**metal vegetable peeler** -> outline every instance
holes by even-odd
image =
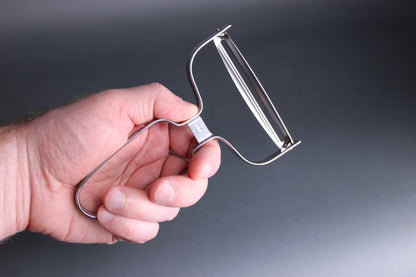
[[[167,122],[177,127],[188,126],[197,140],[197,144],[193,147],[191,155],[208,142],[214,139],[221,141],[233,151],[241,160],[252,165],[264,165],[269,164],[300,144],[300,141],[294,141],[268,95],[251,68],[227,32],[231,25],[229,25],[218,30],[195,48],[191,54],[187,64],[187,74],[198,104],[199,109],[196,115],[192,118],[184,122],[177,123],[166,119],[156,119],[147,124],[135,133],[114,153],[100,164],[79,183],[75,195],[75,201],[76,205],[82,213],[88,217],[95,219],[98,217],[92,212],[87,210],[81,205],[80,196],[83,187],[88,181],[102,166],[127,145],[146,130],[152,126],[160,122]],[[261,126],[276,146],[276,151],[268,157],[259,161],[253,161],[246,158],[225,138],[211,133],[200,116],[203,110],[203,102],[193,74],[193,65],[195,57],[202,48],[212,42],[213,42],[229,74],[243,99]],[[244,79],[248,80],[261,102],[258,102]],[[239,66],[238,68],[229,54],[229,50]],[[262,107],[266,109],[266,114]],[[239,72],[242,70],[243,75]]]

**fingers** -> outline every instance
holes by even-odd
[[[173,154],[169,155],[164,164],[162,169],[161,176],[165,176],[178,175],[183,173],[187,171],[189,162],[182,157],[180,157]]]
[[[175,153],[181,156],[186,157],[188,156],[188,153],[191,146],[196,143],[196,140],[190,129],[187,126],[179,127],[169,124],[169,133],[170,149]]]
[[[150,188],[150,199],[158,204],[173,207],[187,207],[192,205],[198,201],[203,195],[207,189],[208,179],[216,173],[220,165],[221,157],[220,147],[217,141],[214,140],[209,142],[198,150],[189,162],[188,173],[184,175],[169,175],[170,172],[176,174],[184,165],[184,161],[180,158],[174,156],[170,156],[165,163],[162,173],[162,177],[155,181]]]
[[[147,192],[143,190],[126,186],[115,186],[110,188],[104,197],[104,205],[107,210],[117,215],[138,220],[152,222],[162,222],[171,220],[176,217],[179,211],[179,208],[169,207],[158,205],[150,200]]]
[[[132,242],[143,243],[154,238],[157,234],[159,229],[159,222],[173,219],[179,213],[179,207],[186,207],[192,205],[200,199],[205,192],[207,187],[207,179],[199,180],[194,180],[187,176],[177,176],[162,177],[153,184],[150,191],[151,201],[146,192],[140,189],[123,186],[118,186],[111,188],[104,198],[104,205],[99,208],[97,214],[97,218],[100,224],[107,230],[116,236]]]
[[[167,165],[170,159],[172,164],[170,171],[173,175],[165,176],[158,179],[151,185],[149,193],[143,190],[137,188],[125,186],[115,186],[109,189],[104,198],[104,205],[98,209],[97,217],[101,225],[116,236],[134,242],[143,243],[155,237],[159,228],[158,222],[170,220],[176,217],[181,207],[187,207],[196,203],[204,194],[207,188],[208,178],[212,176],[217,171],[220,164],[220,150],[217,141],[211,141],[202,147],[192,158],[189,165],[189,172],[184,175],[176,175],[179,170],[184,166],[182,159],[174,156],[167,160]]]
[[[189,165],[189,174],[191,178],[196,180],[201,179],[208,178],[214,175],[218,171],[221,161],[221,151],[218,143],[216,140],[212,140],[206,144],[197,151],[191,159]]]
[[[189,172],[192,179],[199,179],[208,178],[212,176],[217,172],[221,162],[221,151],[217,140],[211,140],[196,152],[190,161],[189,166]],[[194,136],[188,128],[169,125],[170,147],[175,154],[186,157],[192,147],[196,142]],[[165,167],[161,175],[168,175],[165,171],[175,166],[174,162],[183,163],[177,158],[172,158],[165,163]]]
[[[139,243],[143,243],[154,238],[157,234],[159,229],[159,222],[171,220],[178,215],[179,208],[163,206],[156,204],[149,199],[147,192],[136,188],[124,186],[114,186],[108,190],[104,198],[104,205],[99,208],[97,214],[97,218],[102,226],[117,237],[130,241]]]
[[[120,238],[130,241],[138,243],[143,243],[152,239],[157,235],[159,228],[159,224],[155,222],[150,222],[133,219],[114,214],[110,212],[103,206],[98,209],[97,218],[101,225],[114,235]]]
[[[189,175],[177,175],[173,176],[163,177],[154,182],[150,189],[150,197],[152,201],[160,205],[172,207],[187,207],[192,205],[196,203],[204,194],[207,188],[208,180],[206,179],[198,180],[194,180],[189,177]]]

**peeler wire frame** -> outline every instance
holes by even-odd
[[[277,159],[298,145],[300,141],[293,141],[286,127],[266,92],[243,56],[229,36],[226,32],[232,25],[228,25],[215,33],[209,37],[195,48],[191,54],[187,64],[187,74],[198,105],[198,110],[197,114],[188,120],[179,123],[166,119],[156,119],[148,123],[143,127],[135,132],[119,149],[101,163],[79,182],[75,192],[75,204],[82,213],[89,218],[96,219],[97,217],[94,213],[85,209],[82,205],[80,199],[81,191],[83,187],[94,174],[108,161],[118,153],[133,140],[152,126],[161,122],[167,122],[175,126],[180,127],[187,125],[194,135],[198,142],[191,151],[191,156],[200,148],[211,140],[216,139],[222,142],[243,161],[252,165],[265,165],[270,163]],[[193,63],[199,51],[210,42],[214,43],[227,69],[237,88],[258,121],[278,147],[277,151],[265,159],[260,161],[252,161],[244,157],[228,140],[223,137],[212,134],[208,129],[200,116],[204,108],[203,101],[195,80],[193,72]],[[234,56],[243,70],[244,73],[252,85],[268,111],[284,136],[282,139],[277,136],[257,102],[248,87],[221,43],[225,40]]]

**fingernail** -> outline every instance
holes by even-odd
[[[124,193],[117,189],[118,190],[114,190],[106,197],[105,201],[105,205],[109,210],[114,211],[121,209],[125,204],[125,197]]]
[[[154,199],[156,203],[161,204],[167,204],[173,201],[173,200],[175,196],[175,191],[174,189],[168,181],[164,181],[162,185],[161,184],[155,193]]]
[[[100,209],[100,212],[98,214],[98,218],[99,222],[103,223],[107,223],[108,222],[112,219],[114,215],[105,209]]]

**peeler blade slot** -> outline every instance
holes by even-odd
[[[279,148],[283,148],[294,143],[294,142],[289,132],[267,93],[248,63],[229,35],[225,32],[223,35],[214,39],[214,43],[226,68],[247,105],[266,132]],[[241,75],[227,51],[222,44],[224,40],[228,48],[237,62],[242,72],[259,98],[270,116],[270,118],[275,124],[277,126],[283,137],[279,138],[260,106],[256,99]],[[276,143],[277,139],[281,142]]]

